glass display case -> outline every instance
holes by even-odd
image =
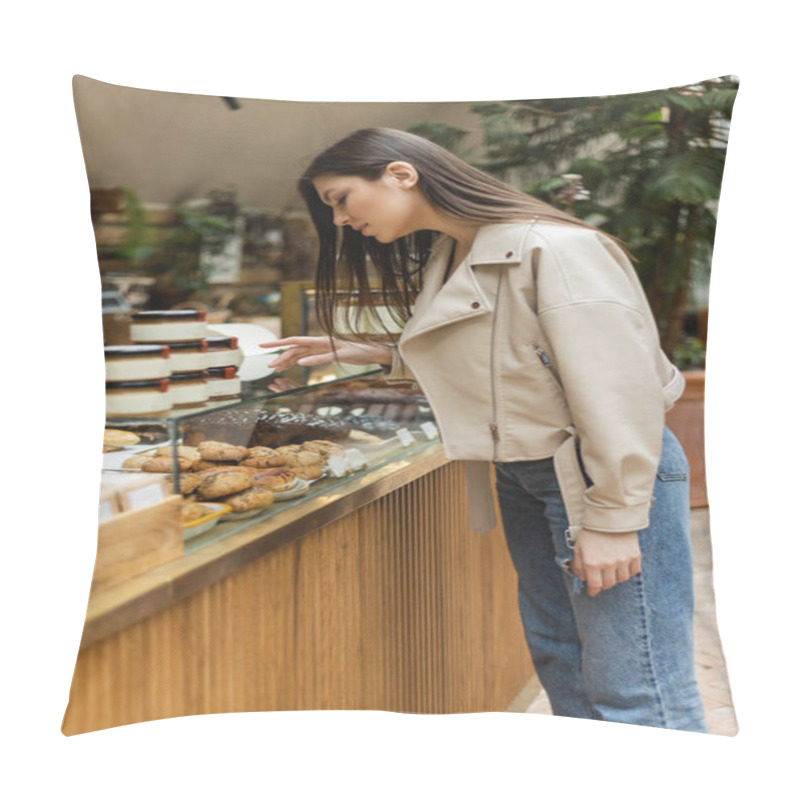
[[[299,367],[252,382],[244,382],[234,399],[206,402],[144,416],[133,414],[107,416],[106,433],[118,440],[103,456],[103,477],[113,482],[123,476],[159,476],[169,483],[172,493],[181,497],[183,550],[186,554],[282,512],[326,495],[332,497],[366,473],[438,443],[438,434],[429,405],[414,384],[388,384],[380,367],[369,367],[354,375],[340,374],[329,366],[325,370]]]

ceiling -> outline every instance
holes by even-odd
[[[73,86],[77,119],[89,183],[92,188],[125,187],[134,190],[144,204],[173,204],[204,197],[212,190],[235,190],[238,202],[274,213],[303,207],[294,183],[313,156],[354,129],[374,126],[404,128],[417,121],[445,122],[470,130],[473,141],[479,139],[479,121],[465,102],[377,103],[298,102],[260,99],[236,98],[239,108],[234,109],[220,97],[136,89],[106,83],[75,75]]]

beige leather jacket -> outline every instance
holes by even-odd
[[[683,392],[684,378],[661,351],[656,326],[635,272],[622,250],[598,231],[559,224],[536,221],[486,225],[480,228],[468,256],[442,284],[454,239],[441,234],[425,268],[423,287],[399,342],[389,380],[416,380],[431,404],[448,458],[468,461],[471,528],[484,531],[495,526],[488,462],[553,458],[573,534],[583,527],[598,531],[617,532],[646,529],[661,445],[665,413]],[[589,489],[578,467],[577,446],[591,484]]]

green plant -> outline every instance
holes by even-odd
[[[133,190],[123,187],[117,187],[122,197],[122,211],[126,224],[126,233],[119,251],[122,258],[136,264],[146,260],[153,254],[153,237],[146,220],[146,212],[137,195]]]
[[[698,338],[682,334],[676,346],[673,351],[672,357],[675,364],[680,370],[698,369],[705,368],[706,348],[702,341]]]
[[[208,285],[208,277],[202,265],[200,256],[201,250],[205,245],[212,252],[221,249],[234,230],[234,224],[232,219],[188,208],[178,208],[176,212],[177,223],[155,255],[153,267],[155,273],[164,282],[169,282],[173,288],[189,291],[194,291],[204,288]]]
[[[672,356],[679,344],[694,284],[708,280],[716,223],[715,208],[719,195],[727,147],[727,130],[739,84],[735,77],[723,77],[685,86],[650,92],[603,97],[527,100],[475,104],[472,110],[481,117],[485,149],[482,158],[471,160],[476,166],[520,185],[526,192],[558,205],[567,206],[558,193],[567,186],[562,173],[578,174],[591,196],[569,202],[569,211],[618,237],[628,245],[657,321],[665,351]],[[432,131],[432,138],[445,146],[442,132]]]

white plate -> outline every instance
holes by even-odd
[[[233,336],[237,337],[239,349],[242,353],[242,362],[239,366],[238,371],[239,377],[244,381],[252,381],[261,379],[273,373],[271,364],[275,357],[277,348],[272,350],[259,347],[260,344],[274,341],[278,338],[269,330],[259,325],[244,323],[230,323],[208,326],[209,330],[224,336]]]
[[[291,488],[281,491],[274,491],[275,501],[283,501],[295,498],[304,494],[309,491],[310,484],[308,481],[298,478],[296,483]]]

